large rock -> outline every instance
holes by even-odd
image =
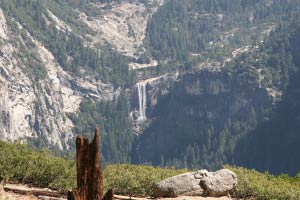
[[[202,170],[194,172],[190,172],[178,175],[167,179],[160,182],[154,187],[153,194],[154,197],[166,197],[189,196],[207,196],[216,197],[228,195],[230,193],[234,190],[237,184],[237,178],[235,174],[231,171],[226,169],[224,169],[214,172],[209,172],[206,170]]]
[[[203,190],[200,185],[199,179],[195,179],[195,173],[193,172],[189,172],[187,173],[181,174],[167,179],[162,181],[155,186],[154,189],[153,196],[156,197],[174,197],[186,195],[187,196],[200,196],[203,194]]]
[[[237,184],[237,177],[234,172],[231,171],[227,169],[223,169],[216,172],[210,172],[208,173],[200,179],[200,186],[202,187],[204,191],[204,195],[207,196],[216,197],[228,195],[229,193],[233,192]]]

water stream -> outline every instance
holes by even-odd
[[[147,97],[146,92],[146,84],[148,83],[144,82],[139,82],[138,84],[137,82],[138,96],[139,104],[138,117],[138,121],[143,121],[147,119],[146,116]]]

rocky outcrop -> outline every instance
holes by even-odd
[[[90,77],[79,77],[71,75],[60,66],[51,52],[40,42],[23,26],[14,20],[19,30],[26,34],[26,40],[20,36],[16,31],[12,31],[10,26],[7,26],[6,17],[0,8],[0,139],[11,141],[22,140],[26,141],[29,138],[35,140],[41,139],[46,146],[51,147],[56,147],[60,149],[69,149],[68,142],[73,136],[72,130],[73,124],[68,118],[66,114],[72,112],[77,112],[80,104],[83,98],[87,98],[97,100],[111,100],[119,95],[120,90],[109,83],[105,83]],[[35,59],[23,58],[28,54],[35,55]],[[33,67],[37,68],[41,75],[38,79]]]
[[[80,20],[97,33],[96,35],[89,35],[91,42],[87,42],[92,46],[95,46],[106,42],[113,46],[114,49],[123,54],[127,56],[134,57],[139,57],[139,53],[140,54],[144,52],[143,41],[145,37],[146,29],[149,18],[157,11],[158,7],[164,3],[164,0],[148,0],[147,3],[143,3],[143,1],[124,1],[114,1],[111,3],[107,3],[89,4],[100,12],[93,16],[86,14],[88,13],[81,12],[79,16]]]
[[[226,169],[222,169],[215,172],[209,172],[206,170],[202,170],[194,172],[190,172],[178,175],[164,180],[157,184],[154,188],[153,197],[166,197],[189,196],[205,196],[218,197],[227,195],[232,192],[233,192],[237,184],[237,176],[231,171]]]
[[[107,3],[89,4],[93,7],[98,10],[100,14],[92,16],[87,14],[88,13],[80,12],[79,19],[86,24],[86,25],[97,33],[96,35],[88,35],[90,39],[89,45],[94,46],[98,44],[108,43],[113,46],[114,49],[123,54],[127,56],[134,57],[138,57],[140,53],[144,53],[143,42],[145,36],[148,20],[157,10],[159,6],[163,4],[164,0],[150,0],[145,3],[141,1],[129,1],[121,1],[120,2],[114,1],[111,3]]]

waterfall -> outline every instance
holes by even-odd
[[[147,101],[146,88],[146,84],[148,84],[144,82],[141,82],[137,83],[138,94],[139,106],[138,117],[138,121],[142,121],[146,119],[146,111]]]

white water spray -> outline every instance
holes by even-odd
[[[146,88],[146,84],[148,84],[144,82],[141,82],[137,83],[138,94],[139,104],[139,112],[138,121],[141,121],[146,120],[146,111],[147,101]]]

